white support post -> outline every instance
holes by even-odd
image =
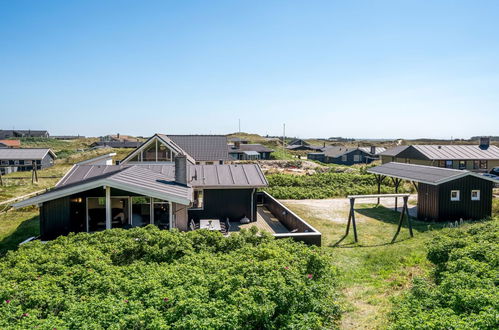
[[[112,219],[111,221],[112,216],[111,197],[111,191],[109,186],[105,186],[105,197],[106,217],[106,229],[111,229],[111,225]]]
[[[169,229],[172,230],[173,228],[173,216],[172,203],[173,202],[169,201]]]

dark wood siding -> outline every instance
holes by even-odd
[[[52,239],[60,235],[64,235],[70,232],[70,204],[69,197],[65,197],[43,203],[40,209],[40,232],[42,240]]]
[[[436,221],[439,217],[439,186],[425,184],[420,182],[418,185],[418,213],[417,215],[419,220],[432,220]]]
[[[472,176],[467,176],[460,179],[442,184],[439,188],[439,201],[440,199],[439,216],[439,220],[457,220],[461,219],[468,220],[476,220],[485,218],[490,216],[492,211],[492,194],[493,182]],[[460,190],[460,201],[451,201],[450,198],[451,190]],[[471,201],[471,190],[480,190],[480,201]]]
[[[201,210],[189,210],[188,213],[189,220],[192,219],[196,220],[203,219],[224,219],[228,217],[231,221],[239,220],[245,216],[251,219],[256,219],[256,197],[252,195],[254,193],[253,189],[204,189],[204,208]],[[253,204],[253,210],[252,207],[252,197],[254,197]]]

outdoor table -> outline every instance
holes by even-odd
[[[200,220],[200,229],[215,230],[220,231],[221,229],[220,221],[217,219],[202,219],[204,220]]]

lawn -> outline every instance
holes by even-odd
[[[352,230],[349,237],[342,241],[339,247],[332,247],[343,235],[345,231],[348,209],[330,211],[337,213],[332,215],[332,220],[326,220],[309,206],[301,206],[297,203],[285,203],[287,206],[320,231],[323,235],[323,248],[329,252],[333,264],[340,269],[340,282],[344,296],[344,303],[346,311],[342,318],[341,328],[348,329],[356,328],[361,329],[381,329],[387,327],[387,318],[392,306],[392,299],[410,287],[413,277],[429,274],[432,269],[432,264],[426,260],[427,244],[434,236],[438,234],[443,225],[431,224],[424,222],[413,221],[414,238],[410,238],[407,227],[403,226],[396,243],[389,244],[395,232],[399,217],[398,213],[380,206],[370,205],[357,205],[356,210],[356,215],[359,243],[354,245]]]

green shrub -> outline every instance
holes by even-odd
[[[472,225],[466,228],[445,230],[431,242],[427,258],[436,265],[433,279],[416,279],[411,291],[396,301],[391,317],[393,322],[392,329],[499,329],[499,291],[497,287],[499,276],[499,219],[485,223]]]
[[[16,252],[9,252],[0,263],[0,328],[102,328],[163,329],[170,328],[193,329],[220,328],[224,329],[321,328],[334,327],[340,313],[335,293],[336,273],[320,249],[287,240],[277,240],[253,230],[225,238],[219,233],[204,231],[181,233],[177,231],[162,231],[152,226],[127,230],[115,229],[93,234],[72,234],[47,243],[35,242],[24,245]]]
[[[377,193],[377,185],[374,176],[370,174],[365,174],[341,172],[328,172],[324,173],[318,173],[311,175],[273,174],[266,176],[270,186],[264,190],[276,198],[281,199],[319,199],[337,197],[343,197],[353,194],[373,194]],[[394,193],[394,188],[391,180],[386,179],[381,187],[381,193]],[[401,186],[398,192],[407,192],[411,190]]]

